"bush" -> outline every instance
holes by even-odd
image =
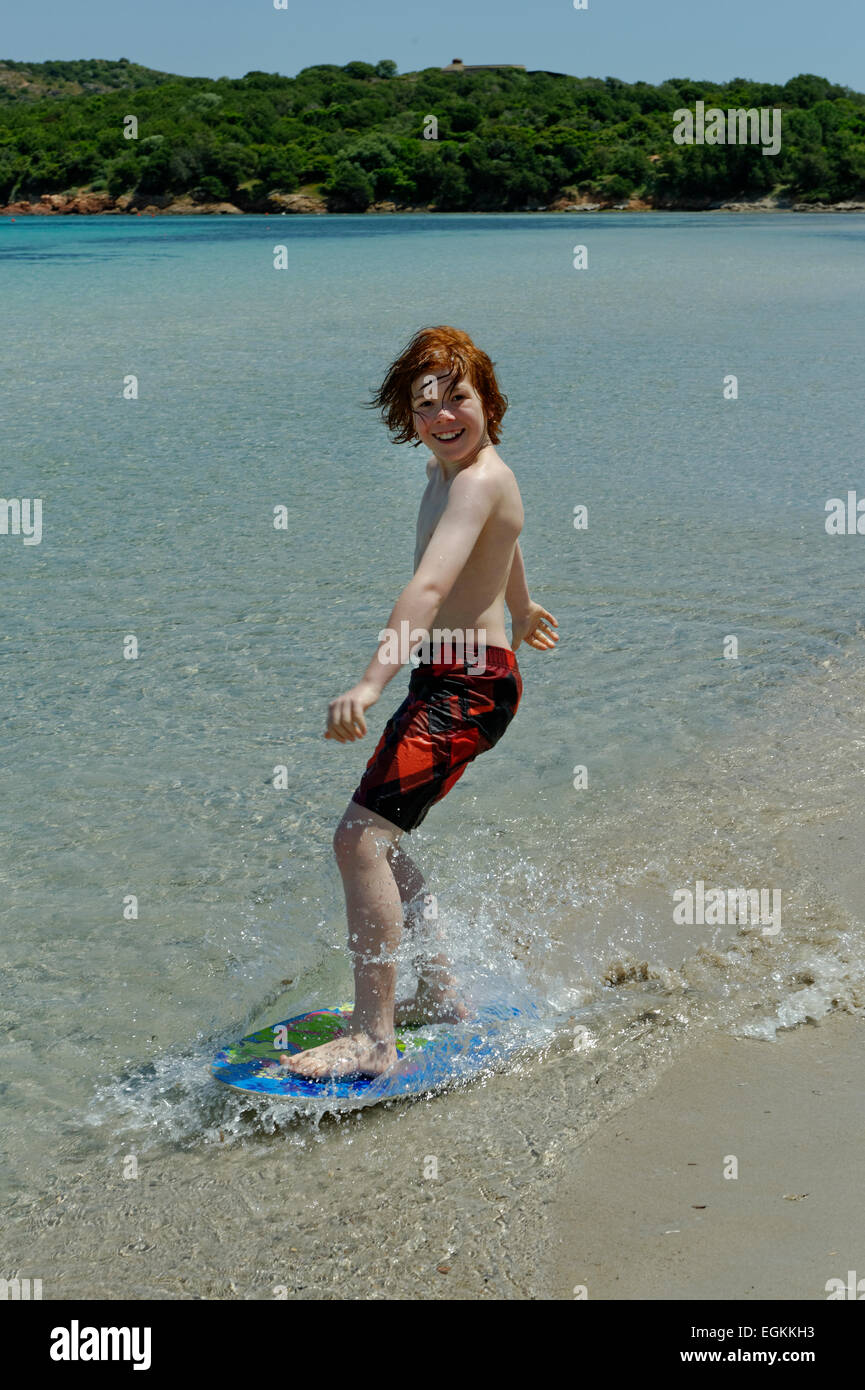
[[[346,158],[337,159],[331,177],[325,187],[325,193],[336,211],[364,211],[374,199],[374,186],[370,176],[363,168]]]
[[[193,196],[199,201],[229,201],[229,192],[219,178],[212,176],[205,176],[196,187],[193,192]]]
[[[605,196],[615,201],[624,201],[630,197],[633,186],[630,180],[618,174],[604,177],[602,184],[602,190]]]
[[[468,181],[462,168],[457,163],[448,163],[444,167],[436,196],[436,202],[439,207],[445,210],[458,210],[466,208],[470,201],[470,193]]]
[[[288,193],[298,186],[303,168],[302,161],[302,152],[293,147],[284,147],[280,149],[265,148],[258,156],[258,176],[271,189],[279,189]]]
[[[377,75],[376,68],[367,63],[358,61],[352,61],[342,67],[341,71],[351,78],[358,80],[369,80]]]
[[[115,199],[124,194],[134,191],[140,178],[140,167],[136,158],[131,154],[127,154],[110,162],[106,168],[106,187],[109,194]]]

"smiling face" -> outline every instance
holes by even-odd
[[[455,378],[446,371],[436,374],[431,370],[413,379],[412,385],[412,411],[418,437],[444,465],[457,464],[471,458],[487,440],[486,418],[480,396],[468,377]]]

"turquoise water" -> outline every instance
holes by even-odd
[[[861,717],[864,537],[825,535],[825,501],[865,487],[861,447],[861,365],[865,351],[865,219],[856,215],[615,215],[0,219],[2,496],[44,499],[41,544],[2,534],[4,766],[0,877],[3,904],[4,1152],[12,1195],[28,1200],[62,1163],[97,1164],[116,1141],[195,1144],[221,1127],[247,1141],[255,1132],[205,1076],[214,1047],[263,1021],[341,1000],[350,986],[340,886],[329,838],[408,676],[397,678],[372,712],[368,741],[345,747],[322,741],[328,700],[359,678],[411,566],[424,451],[391,445],[375,413],[361,408],[392,358],[419,325],[446,322],[464,328],[494,357],[510,406],[499,451],[519,478],[527,515],[522,541],[531,591],[560,621],[556,653],[519,652],[526,691],[518,718],[496,751],[478,762],[412,839],[469,980],[546,999],[552,1026],[576,1004],[595,1003],[603,1035],[604,970],[621,956],[677,971],[695,944],[670,928],[667,887],[701,875],[761,874],[816,807],[857,797],[855,736]],[[760,995],[762,962],[707,983],[704,999],[727,998],[731,1019]],[[815,883],[795,880],[801,845],[785,861],[791,901],[802,895],[794,949],[808,953]],[[844,919],[846,970],[858,982],[861,920]],[[589,789],[573,790],[574,765],[588,765]],[[726,374],[739,376],[739,400],[722,398]],[[573,246],[588,246],[589,269],[573,269]],[[739,660],[722,658],[727,634],[739,637]],[[139,399],[122,398],[126,374],[138,376]],[[589,506],[589,529],[573,529],[576,505]],[[138,1079],[119,1096],[110,1089],[117,1073]],[[288,270],[272,268],[277,244],[288,246]],[[286,790],[271,785],[275,766],[289,769]],[[137,660],[123,659],[128,634],[140,645]],[[138,897],[137,919],[123,917],[128,894]],[[477,1125],[495,1129],[493,1099]],[[775,1003],[789,996],[782,969]]]

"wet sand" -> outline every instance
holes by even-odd
[[[818,1025],[805,1024],[766,1042],[716,1034],[679,1057],[652,1091],[600,1125],[547,1199],[548,1254],[534,1284],[533,1297],[573,1298],[576,1285],[584,1285],[589,1299],[827,1299],[826,1281],[855,1270],[865,1278],[865,1211],[860,1197],[865,1183],[865,1105],[862,1098],[862,1055],[865,1019],[835,1012]],[[724,1178],[725,1158],[738,1158],[738,1178]]]
[[[664,1067],[646,1069],[640,1093],[623,1106],[606,1089],[602,1070],[579,1068],[597,1107],[591,1135],[574,1124],[573,1053],[553,1053],[532,1068],[533,1087],[515,1072],[426,1103],[373,1110],[343,1126],[326,1125],[315,1142],[305,1125],[227,1150],[221,1145],[143,1157],[135,1181],[124,1180],[120,1154],[95,1170],[59,1174],[37,1202],[14,1211],[4,1223],[5,1274],[44,1279],[44,1299],[373,1300],[562,1300],[583,1284],[590,1300],[825,1299],[827,1279],[865,1272],[865,1112],[861,1099],[863,1018],[837,1011],[818,1025],[805,1024],[768,1043],[715,1032],[675,1052]],[[506,1102],[512,1121],[490,1133],[482,1122],[495,1097]],[[557,1117],[555,1140],[544,1139],[544,1118]],[[722,1176],[731,1154],[738,1159],[738,1178]],[[430,1155],[437,1155],[437,1179],[426,1180]]]

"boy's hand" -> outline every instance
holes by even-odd
[[[557,620],[537,603],[531,602],[526,612],[518,618],[512,615],[512,633],[511,642],[512,648],[515,652],[523,640],[537,650],[553,649],[558,640],[558,635],[552,631],[551,627],[558,627]]]
[[[361,681],[354,687],[329,703],[327,729],[324,737],[341,742],[351,742],[366,735],[367,727],[363,712],[378,700],[380,693],[372,684],[366,681]]]

